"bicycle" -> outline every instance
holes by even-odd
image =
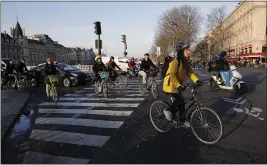
[[[50,96],[52,96],[53,100],[55,103],[58,102],[59,98],[58,92],[56,86],[55,86],[58,82],[58,77],[53,75],[50,75],[46,77],[48,78],[50,85],[51,83],[51,87],[49,93],[50,91]]]
[[[185,85],[186,89],[190,89],[192,93],[192,97],[188,99],[186,99],[185,104],[185,105],[191,103],[184,113],[187,114],[190,118],[190,126],[193,133],[196,138],[201,142],[205,144],[214,144],[220,140],[222,136],[223,132],[223,126],[221,120],[219,116],[213,109],[206,107],[200,105],[195,97],[196,93],[197,95],[199,93],[195,90],[200,87],[195,84],[189,84]],[[172,122],[168,121],[165,117],[163,110],[167,109],[170,105],[167,102],[159,100],[157,101],[156,101],[151,105],[149,114],[151,122],[155,129],[160,132],[165,133],[169,131],[174,127],[175,128],[180,128],[182,125],[179,119],[179,110],[177,111],[176,116],[173,120]],[[208,112],[209,112],[215,116],[215,119],[212,124],[207,124],[209,123],[207,122],[212,120],[207,120],[206,116]],[[207,129],[209,131],[197,132],[198,127],[194,125],[194,122],[197,122],[198,120],[203,123],[199,124],[199,128],[203,127]],[[209,140],[205,137],[201,137],[202,133],[203,134],[207,132],[214,140]],[[217,129],[219,133],[217,134],[208,132],[211,130],[211,131]],[[168,94],[169,98],[170,98],[172,103],[174,102],[174,98],[170,95]],[[161,110],[157,108],[162,104],[163,108],[162,110]],[[196,108],[190,111],[188,110],[193,106]],[[215,121],[219,124],[217,125],[213,125]],[[197,119],[197,114],[200,114],[198,118]],[[162,129],[161,126],[162,122],[163,124]],[[156,124],[157,120],[159,124]],[[179,107],[176,108],[179,109]],[[216,137],[214,136],[217,135]]]
[[[107,71],[101,71],[103,72],[99,72],[100,80],[98,81],[96,86],[95,87],[95,91],[97,95],[102,92],[103,92],[104,97],[108,97],[108,87],[107,83],[109,79],[109,72]]]
[[[158,87],[156,82],[154,78],[155,77],[157,76],[158,72],[159,71],[156,71],[152,72],[146,72],[147,74],[147,78],[146,82],[148,83],[144,84],[143,83],[143,79],[141,75],[139,73],[139,88],[142,95],[143,95],[147,92],[151,91],[152,94],[155,99],[157,99],[159,94],[158,91]]]
[[[113,84],[113,86],[118,86],[122,89],[125,90],[128,85],[128,78],[124,75],[126,74],[125,72],[120,70],[116,70],[116,71],[118,75],[115,80],[116,81],[113,81],[109,78],[108,80],[109,86],[110,88]]]

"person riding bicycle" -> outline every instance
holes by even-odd
[[[147,72],[149,72],[151,68],[157,69],[155,68],[157,68],[150,59],[149,56],[149,54],[147,53],[145,54],[144,55],[144,59],[141,61],[139,74],[143,77],[143,85],[147,84],[146,83]]]
[[[186,88],[182,85],[186,75],[199,86],[203,84],[196,76],[192,71],[188,58],[189,57],[191,53],[189,49],[190,45],[183,42],[176,44],[177,56],[177,57],[170,63],[163,82],[163,90],[164,92],[172,95],[172,97],[175,97],[175,100],[169,108],[163,111],[165,116],[168,121],[172,121],[176,114],[177,110],[177,107],[181,107],[178,110],[179,110],[180,122],[184,124],[184,125],[188,127],[189,123],[185,121],[185,104],[184,99],[182,95],[182,91]]]
[[[115,57],[111,56],[109,61],[106,65],[108,70],[110,73],[110,77],[113,82],[115,81],[117,76],[118,76],[118,74],[115,70],[115,68],[119,68],[117,69],[122,70],[116,63],[114,60],[114,58]]]
[[[15,74],[14,73],[14,69],[15,70],[17,74],[19,72],[17,68],[14,63],[14,60],[11,58],[9,61],[9,63],[7,63],[6,68],[6,73],[8,77],[8,82],[6,83],[10,84],[13,80],[13,77],[8,75],[14,74],[14,77],[15,75],[15,80],[16,79],[18,78],[16,74]]]
[[[28,71],[28,70],[25,63],[25,59],[21,59],[20,63],[18,65],[18,70],[21,75],[24,75],[25,72],[23,71]]]
[[[95,86],[98,86],[98,84],[97,84],[100,79],[100,77],[99,72],[107,70],[106,69],[106,68],[103,62],[102,61],[100,54],[99,56],[98,54],[95,58],[95,63],[93,65],[92,70],[95,76]]]
[[[44,74],[44,84],[46,84],[46,89],[47,99],[50,99],[51,95],[50,97],[50,92],[51,86],[48,76],[55,75],[57,74],[57,71],[52,59],[50,57],[49,59],[48,57],[47,62],[45,66],[43,74]]]
[[[130,71],[134,74],[135,74],[135,71],[136,65],[134,57],[132,57],[130,62],[128,62],[128,66]]]

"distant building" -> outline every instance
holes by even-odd
[[[5,32],[6,33],[1,33],[1,57],[4,58],[10,58],[19,59],[23,57],[21,47],[18,41],[19,40],[17,40],[13,38],[8,34]]]

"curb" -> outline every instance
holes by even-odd
[[[13,120],[6,130],[2,137],[1,136],[1,141],[3,141],[8,137],[6,136],[10,135],[11,131],[11,129],[14,125],[15,127],[16,122],[18,119],[21,113],[21,112],[24,108],[30,97],[29,93],[28,96],[28,97],[18,112],[15,116]]]

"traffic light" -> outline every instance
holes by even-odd
[[[93,23],[95,24],[94,30],[95,29],[94,33],[98,35],[102,34],[101,33],[101,24],[102,23],[98,22]]]
[[[126,52],[124,52],[124,56],[125,56],[129,53]]]
[[[126,35],[122,35],[121,37],[122,41],[120,42],[126,43]]]

